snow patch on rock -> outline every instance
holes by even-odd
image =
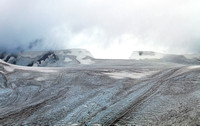
[[[94,63],[91,59],[87,59],[87,57],[94,57],[90,54],[91,53],[86,50],[82,49],[73,49],[69,51],[71,51],[72,52],[68,55],[76,56],[76,58],[80,63],[81,64],[90,64]]]
[[[72,60],[66,57],[64,61],[65,62],[71,62]]]

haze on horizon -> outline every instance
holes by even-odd
[[[131,55],[132,51],[144,50],[168,53],[174,53],[178,54],[185,53],[200,53],[200,15],[199,0],[150,0],[108,0],[86,0],[82,1],[74,0],[62,0],[58,1],[54,0],[0,0],[0,51],[15,52],[22,51],[53,50],[73,48],[83,48],[88,50],[97,58],[127,58]]]

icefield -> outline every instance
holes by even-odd
[[[30,126],[39,125],[60,126],[83,125],[94,126],[101,125],[105,126],[116,125],[137,125],[135,126],[146,125],[200,125],[200,60],[200,56],[193,56],[168,55],[151,52],[134,52],[130,58],[126,60],[112,59],[95,59],[87,50],[71,50],[55,51],[48,56],[44,57],[48,52],[37,52],[23,53],[16,56],[10,56],[6,54],[1,54],[0,67],[0,125],[12,126],[25,125]]]

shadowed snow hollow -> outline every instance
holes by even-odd
[[[72,65],[83,64],[87,65],[88,64],[92,64],[94,63],[93,59],[94,59],[92,55],[87,50],[81,49],[66,49],[68,50],[52,51],[47,51],[29,52],[22,52],[18,54],[8,54],[4,53],[0,54],[0,59],[4,60],[6,62],[13,64],[25,66],[30,66],[49,67],[62,67]]]

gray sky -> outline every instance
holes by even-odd
[[[200,53],[200,6],[200,0],[0,0],[0,50],[11,52],[22,50],[43,50],[56,49],[79,48],[83,48],[87,49],[97,58],[127,58],[131,55],[132,51],[140,50],[144,50],[168,53]]]

